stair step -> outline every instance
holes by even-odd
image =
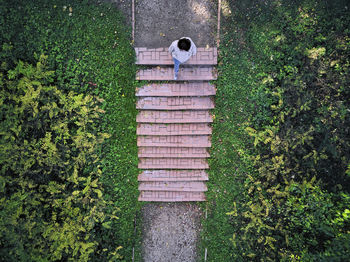
[[[176,192],[174,191],[181,192],[203,192],[207,191],[207,188],[204,182],[197,182],[199,181],[193,182],[194,181],[188,182],[190,181],[184,182],[159,182],[161,181],[156,182],[152,181],[153,182],[140,182],[139,187],[138,186],[139,191],[169,191]]]
[[[137,109],[161,110],[197,110],[214,109],[214,104],[213,99],[209,97],[143,97],[138,99],[136,106]]]
[[[210,134],[212,133],[212,129],[209,124],[205,123],[177,124],[154,124],[142,123],[137,125],[137,135],[205,135]]]
[[[180,67],[177,81],[200,80],[200,81],[207,80],[217,80],[217,74],[216,70],[212,67],[208,66],[202,67]],[[136,78],[138,80],[165,80],[170,81],[174,80],[174,71],[173,67],[162,67],[158,66],[147,69],[142,69],[138,70]]]
[[[170,147],[211,147],[211,143],[210,138],[208,135],[185,135],[181,136],[138,136],[137,141],[137,146],[141,147],[142,146],[151,146]]]
[[[138,157],[143,158],[207,158],[210,156],[206,148],[202,147],[201,148],[181,147],[139,147],[138,153]]]
[[[168,51],[168,48],[162,48],[150,49],[140,47],[142,48],[135,48],[136,55],[137,59],[136,64],[141,65],[171,65],[174,63],[172,58]],[[208,48],[198,47],[196,55],[191,57],[185,64],[217,65],[217,48]]]
[[[210,167],[209,166],[206,159],[204,158],[139,158],[139,161],[138,168],[143,169],[207,169]]]
[[[203,170],[144,170],[138,177],[138,181],[204,181],[208,180],[208,174]]]
[[[138,200],[141,201],[163,202],[176,202],[195,201],[206,201],[205,195],[204,192],[179,192],[159,191],[141,191]]]
[[[212,117],[208,110],[194,111],[158,111],[144,110],[140,111],[136,118],[137,123],[209,123],[213,121]]]
[[[177,81],[173,82],[174,71],[173,60],[169,53],[167,48],[135,48],[137,60],[136,64],[151,66],[138,70],[136,80],[170,81],[170,83],[150,83],[136,89],[136,96],[139,97],[135,107],[140,110],[136,119],[138,124],[137,131],[137,139],[139,163],[138,167],[145,170],[138,176],[140,193],[139,201],[165,202],[206,201],[204,192],[208,190],[204,181],[208,181],[208,174],[204,171],[209,168],[207,158],[210,157],[207,149],[211,146],[211,136],[212,130],[210,124],[213,120],[209,110],[214,108],[214,102],[212,98],[216,93],[216,87],[207,81],[217,80],[217,71],[215,67],[217,63],[217,48],[197,48],[197,54],[189,59],[185,64],[181,65]]]
[[[136,89],[136,96],[164,96],[162,97],[171,96],[212,96],[216,94],[216,90],[214,85],[212,85],[207,82],[192,82],[188,83],[179,83],[157,84],[148,84],[142,87]]]

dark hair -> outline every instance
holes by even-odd
[[[191,43],[189,39],[183,38],[179,40],[178,43],[178,47],[181,51],[182,50],[188,51],[190,49],[191,45]]]

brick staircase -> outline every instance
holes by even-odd
[[[213,120],[209,110],[214,108],[214,102],[213,97],[216,93],[215,86],[209,83],[209,80],[216,80],[217,74],[215,67],[217,63],[217,48],[197,48],[197,54],[191,58],[185,65],[181,65],[178,80],[173,81],[173,61],[166,48],[149,49],[145,48],[135,48],[137,59],[136,64],[147,66],[147,68],[140,69],[137,74],[137,80],[159,81],[156,83],[149,83],[136,90],[137,102],[136,107],[139,111],[137,118],[137,139],[139,163],[139,168],[144,170],[138,177],[140,194],[139,201],[173,202],[178,201],[205,201],[206,182],[209,178],[205,170],[209,168],[207,160],[209,156],[208,149],[211,145],[210,136],[212,132],[210,124]]]

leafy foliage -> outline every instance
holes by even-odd
[[[1,185],[1,226],[2,258],[8,261],[22,261],[27,259],[64,260],[70,258],[79,261],[89,261],[90,253],[96,252],[97,243],[93,233],[100,226],[112,219],[116,219],[116,210],[110,213],[106,212],[106,202],[103,198],[102,186],[99,181],[101,174],[96,148],[108,135],[104,133],[91,133],[95,128],[95,122],[104,111],[98,108],[99,98],[80,95],[73,92],[65,93],[51,85],[53,72],[45,69],[46,58],[42,55],[36,67],[20,62],[14,70],[10,70],[1,77],[1,117],[3,121],[1,127]],[[88,162],[91,170],[85,170]]]
[[[227,201],[211,197],[222,205],[228,206],[231,200],[231,210],[227,210],[228,218],[220,218],[220,226],[226,226],[225,236],[231,234],[231,248],[225,242],[226,255],[236,261],[344,261],[349,250],[349,223],[348,216],[350,181],[348,174],[350,137],[349,92],[349,12],[344,1],[252,1],[231,2],[229,6],[233,12],[227,19],[223,38],[221,74],[218,83],[218,108],[229,102],[230,87],[239,91],[237,98],[230,97],[241,105],[241,112],[235,108],[223,114],[220,107],[216,111],[227,118],[216,122],[221,137],[225,135],[234,148],[226,146],[226,156],[217,159],[212,174],[216,188],[229,190],[224,181],[231,179],[230,185],[237,191],[226,196]],[[231,167],[232,171],[225,171],[225,175],[230,174],[230,178],[218,177],[227,158],[236,150],[240,152]],[[234,128],[235,135],[227,135],[226,121],[235,121],[240,127]],[[213,248],[213,258],[221,257],[224,262],[226,258]],[[242,128],[249,137],[240,136],[243,141],[237,141],[238,134],[242,134]],[[213,214],[218,213],[216,205],[211,206]],[[214,151],[218,149],[221,144],[214,144]],[[219,227],[208,222],[208,226]],[[341,223],[336,223],[341,216]]]
[[[67,124],[67,130],[61,129],[62,146],[55,144],[57,148],[55,152],[65,148],[67,153],[54,153],[51,159],[45,155],[45,151],[41,152],[41,145],[33,143],[40,156],[51,164],[58,164],[60,169],[50,167],[40,176],[32,175],[40,185],[44,186],[51,181],[52,177],[60,177],[61,173],[66,171],[67,159],[78,156],[79,149],[72,149],[66,139],[66,132],[74,132],[70,135],[79,137],[82,149],[87,141],[96,139],[103,133],[110,134],[101,140],[96,140],[94,146],[80,156],[83,162],[79,175],[96,174],[99,193],[92,193],[99,199],[104,215],[91,229],[87,243],[94,243],[88,248],[95,251],[88,254],[89,261],[124,260],[132,256],[133,246],[137,246],[140,236],[139,228],[134,227],[141,206],[137,201],[137,179],[136,114],[134,92],[134,81],[135,77],[134,54],[129,37],[129,29],[124,26],[124,19],[114,5],[90,0],[73,1],[59,0],[54,2],[46,0],[30,1],[0,1],[0,7],[2,15],[0,19],[0,37],[2,69],[6,77],[8,70],[25,64],[19,60],[26,61],[32,64],[37,64],[38,54],[47,53],[45,60],[46,71],[52,71],[43,85],[49,84],[56,87],[59,93],[67,96],[67,102],[76,103],[68,99],[73,95],[82,106],[80,100],[91,99],[104,113],[98,113],[98,118],[87,112],[80,112],[85,115],[86,130],[78,132],[76,120],[70,118],[71,112],[62,120],[62,124]],[[48,103],[48,98],[41,101],[47,105],[44,112],[37,111],[40,116],[35,123],[42,128],[49,126],[58,113],[61,105],[63,111],[69,105],[58,104],[58,98]],[[84,197],[70,186],[68,191],[61,189],[61,198],[70,197],[73,192],[77,193],[73,198]],[[64,249],[65,256],[74,256],[75,261],[79,257],[70,248]],[[32,122],[28,122],[26,131],[31,132]],[[31,162],[36,155],[27,155],[27,160]],[[50,139],[56,142],[53,131]],[[18,150],[25,147],[18,144]],[[71,222],[72,228],[78,222]],[[76,238],[70,243],[78,243]],[[140,254],[136,251],[136,261]],[[13,156],[12,160],[21,161]],[[65,184],[61,178],[58,182]],[[13,241],[20,244],[24,241]],[[46,230],[45,223],[41,227]],[[8,99],[3,103],[8,105]],[[36,106],[42,109],[40,103]],[[46,260],[56,260],[51,257]],[[90,135],[85,137],[87,131]],[[12,122],[7,124],[12,127]],[[35,251],[37,246],[32,246]],[[38,188],[33,189],[36,193]],[[53,147],[50,143],[48,147]]]

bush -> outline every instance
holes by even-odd
[[[103,197],[103,186],[100,181],[101,172],[99,158],[95,153],[97,147],[108,135],[104,133],[94,134],[95,122],[103,112],[97,105],[102,101],[95,97],[79,95],[73,92],[65,93],[50,84],[53,80],[53,72],[45,70],[46,57],[42,56],[35,67],[20,61],[14,70],[10,70],[1,77],[1,117],[3,121],[1,127],[1,238],[1,257],[7,261],[42,260],[61,260],[74,259],[78,261],[89,261],[92,253],[97,251],[96,235],[101,233],[100,226],[108,226],[110,220],[117,218],[115,212],[108,212],[106,208],[107,204]],[[113,255],[114,250],[103,251],[110,256],[118,257],[118,254]],[[89,171],[85,168],[89,165]]]
[[[350,157],[349,147],[350,141],[349,89],[344,87],[349,86],[349,12],[344,1],[253,1],[229,2],[228,8],[232,11],[232,15],[226,17],[221,48],[223,64],[219,64],[220,76],[218,82],[218,91],[219,106],[225,103],[240,103],[243,113],[236,109],[225,112],[226,118],[214,123],[214,131],[227,132],[226,122],[241,120],[237,123],[233,134],[228,136],[236,137],[226,149],[225,156],[220,156],[212,163],[219,162],[222,167],[229,156],[235,155],[235,161],[231,166],[231,171],[224,171],[230,176],[224,178],[218,168],[214,165],[215,189],[228,191],[228,187],[222,183],[227,180],[237,192],[226,194],[226,200],[211,196],[212,201],[222,201],[229,216],[226,221],[224,236],[231,234],[231,247],[227,249],[227,244],[221,244],[227,255],[220,254],[220,258],[230,257],[236,261],[343,261],[349,250],[349,224],[347,213],[350,180],[347,173]],[[230,97],[229,85],[234,90],[239,90],[239,96]],[[342,225],[335,222],[341,215],[344,219]],[[250,139],[241,133],[242,127]],[[213,204],[213,212],[217,212],[217,207]],[[215,250],[214,260],[220,251]],[[222,240],[222,235],[213,240]],[[226,225],[231,225],[230,231]]]
[[[90,0],[73,1],[59,0],[54,2],[46,0],[30,1],[0,1],[0,7],[2,15],[0,19],[0,42],[1,50],[0,55],[4,71],[16,67],[20,59],[35,65],[39,54],[43,53],[47,54],[46,62],[47,70],[52,71],[52,83],[62,94],[75,94],[82,97],[101,97],[99,108],[105,112],[96,119],[88,119],[94,123],[88,131],[97,138],[98,133],[108,133],[109,137],[98,143],[94,148],[94,153],[99,160],[99,168],[103,173],[98,177],[103,193],[102,198],[106,203],[105,210],[106,214],[114,214],[119,219],[107,219],[108,223],[103,226],[99,225],[94,238],[95,252],[88,255],[91,261],[108,260],[108,252],[118,246],[124,247],[114,252],[126,258],[132,256],[133,246],[137,246],[140,236],[140,230],[134,227],[140,209],[140,205],[137,200],[137,176],[136,115],[134,91],[136,86],[134,82],[136,69],[134,64],[135,56],[131,43],[129,29],[124,27],[124,19],[116,8],[112,5]],[[95,171],[95,165],[92,161],[87,160],[84,167],[84,172],[89,173]],[[70,124],[67,129],[74,129],[74,125]],[[136,251],[136,260],[139,255]]]

